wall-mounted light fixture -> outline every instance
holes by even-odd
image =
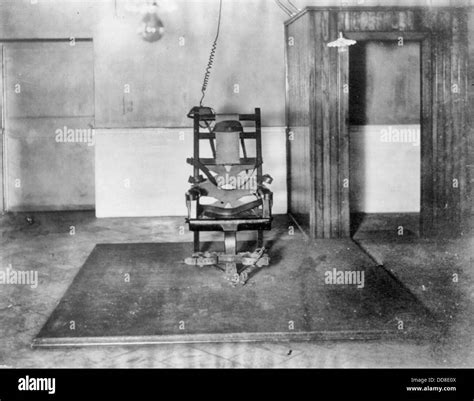
[[[327,44],[328,47],[337,47],[339,52],[340,51],[346,51],[349,46],[356,44],[355,40],[348,39],[343,37],[343,33],[341,32],[340,31],[338,39]]]

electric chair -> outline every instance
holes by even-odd
[[[253,114],[239,114],[235,120],[227,120],[207,107],[194,107],[187,116],[193,119],[193,146],[194,150],[193,157],[186,160],[193,168],[193,174],[189,179],[191,187],[186,194],[186,202],[188,213],[186,221],[194,235],[194,254],[184,260],[187,264],[200,266],[213,265],[225,272],[225,277],[235,285],[239,284],[244,285],[255,270],[269,264],[269,258],[263,245],[263,230],[271,230],[272,216],[272,193],[268,187],[273,180],[269,174],[263,175],[262,170],[261,120],[259,107]],[[224,235],[224,252],[201,252],[200,231],[222,231]],[[257,231],[257,249],[252,252],[237,252],[237,231],[252,230]],[[209,158],[201,157],[201,140],[208,140],[210,148]],[[246,141],[254,141],[254,147],[246,148]],[[252,158],[247,151],[251,149],[255,153]]]

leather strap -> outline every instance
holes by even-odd
[[[196,160],[193,158],[190,158],[186,159],[187,163],[194,166],[198,168],[206,175],[210,182],[216,186],[218,186],[218,184],[216,180],[207,167],[202,163],[198,160]]]
[[[248,203],[234,208],[223,208],[217,207],[210,205],[201,205],[203,212],[209,212],[218,216],[223,217],[233,217],[245,211],[253,209],[262,205],[262,199],[259,199]]]

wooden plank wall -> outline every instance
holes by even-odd
[[[307,168],[315,162],[311,158],[311,147],[309,125],[310,104],[309,87],[310,75],[313,70],[312,65],[314,54],[314,40],[311,35],[310,16],[305,14],[298,23],[286,27],[287,89],[287,105],[286,116],[288,128],[287,137],[287,179],[289,211],[301,226],[308,228],[315,225],[314,219],[315,213],[314,185],[315,180],[313,176],[314,170]]]
[[[461,234],[469,229],[470,212],[469,195],[469,181],[467,176],[468,154],[468,140],[469,128],[467,123],[468,111],[468,61],[467,38],[467,14],[465,10],[459,9],[450,10],[425,11],[422,16],[423,26],[431,31],[432,35],[431,59],[432,63],[432,138],[432,194],[431,205],[433,209],[433,224],[425,234],[456,235]],[[422,171],[422,179],[426,173]],[[421,206],[429,208],[428,204]]]
[[[469,181],[467,173],[468,157],[468,77],[467,12],[463,9],[417,9],[401,10],[334,10],[310,9],[308,13],[289,24],[286,29],[292,29],[296,26],[315,40],[306,42],[303,47],[288,55],[289,65],[297,61],[292,59],[297,51],[312,52],[311,48],[305,47],[313,45],[315,50],[314,59],[304,61],[311,63],[306,67],[313,71],[308,82],[304,80],[304,75],[295,76],[289,69],[289,90],[294,84],[300,89],[309,83],[310,89],[309,109],[311,137],[310,148],[303,148],[301,152],[312,152],[311,144],[314,143],[314,155],[309,156],[315,161],[309,166],[298,166],[298,172],[302,168],[311,171],[309,178],[314,180],[315,214],[310,232],[313,237],[322,238],[344,237],[349,235],[348,190],[342,185],[348,176],[347,97],[342,88],[348,78],[339,74],[346,70],[347,56],[325,46],[330,41],[336,39],[338,32],[427,32],[431,34],[431,46],[422,45],[424,80],[422,124],[422,211],[421,215],[423,235],[458,235],[466,231],[470,216]],[[298,211],[298,205],[290,194],[289,212]],[[288,114],[293,115],[293,105],[290,101]],[[298,159],[300,154],[295,151],[291,160]],[[309,25],[305,17],[309,14],[312,21]],[[311,207],[311,200],[307,200],[305,207]],[[290,127],[296,121],[289,118]],[[296,174],[289,172],[292,181]],[[296,167],[292,161],[291,168]]]
[[[314,79],[311,84],[311,93],[315,100],[314,111],[311,115],[311,134],[315,142],[315,166],[316,226],[312,228],[311,233],[316,238],[330,238],[345,237],[349,235],[349,187],[343,183],[349,178],[348,139],[347,123],[341,125],[341,121],[347,121],[348,115],[348,95],[343,90],[344,85],[349,83],[347,74],[341,76],[341,70],[347,72],[347,68],[339,68],[342,63],[348,63],[347,53],[341,53],[334,49],[329,48],[325,45],[338,36],[338,13],[330,11],[315,12],[312,16],[315,29],[314,34],[315,40]]]
[[[468,115],[469,134],[468,141],[468,148],[470,152],[468,155],[468,176],[471,187],[468,202],[471,206],[471,215],[470,220],[472,226],[474,218],[474,116],[472,116],[474,109],[474,39],[473,35],[474,29],[474,11],[472,8],[469,13],[468,22],[468,31],[471,35],[468,41],[469,61],[470,62],[468,70],[468,90],[469,104],[467,109],[471,111]]]

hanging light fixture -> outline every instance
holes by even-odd
[[[138,30],[138,34],[142,36],[145,41],[152,42],[158,41],[163,36],[164,32],[164,25],[158,15],[158,6],[156,2],[153,2],[153,4],[145,9],[142,19],[141,24]]]
[[[346,51],[349,46],[356,44],[355,40],[348,39],[343,37],[343,33],[341,32],[340,31],[338,39],[327,44],[328,47],[337,47],[339,51]]]

